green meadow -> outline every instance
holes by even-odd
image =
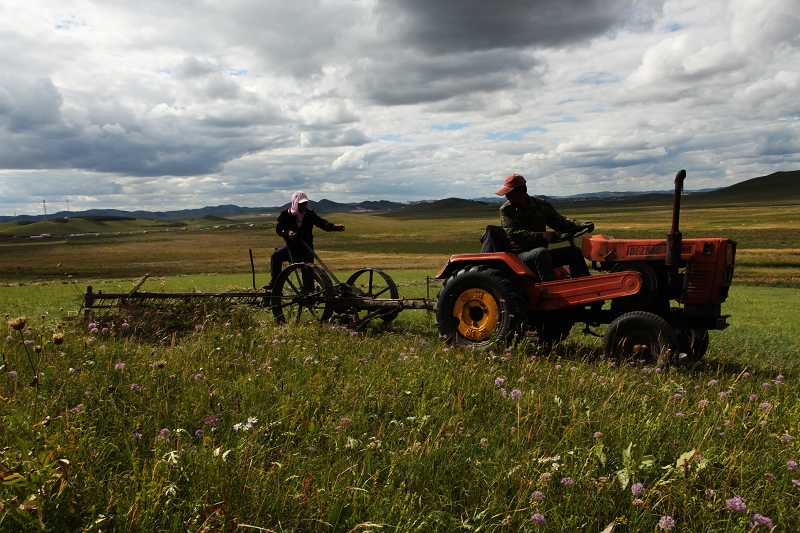
[[[452,349],[439,340],[432,315],[422,311],[403,312],[391,325],[354,333],[338,325],[278,326],[265,310],[242,307],[188,307],[137,314],[116,313],[91,324],[78,313],[85,285],[110,292],[130,290],[139,275],[150,273],[147,290],[222,290],[251,287],[248,247],[256,253],[258,284],[264,283],[267,254],[277,244],[267,216],[243,220],[241,226],[172,228],[162,232],[0,243],[0,310],[9,321],[26,315],[25,327],[5,327],[0,342],[0,531],[655,531],[670,518],[678,531],[768,531],[767,518],[779,532],[800,530],[800,298],[797,289],[800,278],[800,207],[785,206],[688,207],[683,215],[683,236],[730,236],[739,242],[736,279],[723,311],[731,316],[728,330],[712,333],[710,351],[701,363],[662,370],[637,364],[616,364],[601,358],[598,339],[576,326],[568,339],[548,354],[524,342],[508,352]],[[404,218],[359,214],[330,215],[349,229],[344,234],[317,233],[317,251],[340,275],[362,266],[384,267],[398,282],[402,296],[424,297],[427,280],[452,252],[477,251],[481,227],[496,220],[487,213],[474,217]],[[598,232],[617,236],[660,237],[669,225],[669,210],[663,206],[565,209],[567,215],[595,221]]]

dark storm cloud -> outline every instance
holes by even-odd
[[[530,70],[536,64],[534,58],[525,52],[513,50],[492,50],[437,56],[428,56],[398,51],[391,60],[381,61],[373,59],[363,60],[353,72],[356,85],[365,92],[373,102],[385,105],[401,105],[441,101],[463,94],[495,91],[513,86],[517,80],[517,76]]]
[[[534,46],[542,47],[568,45],[599,35],[630,20],[635,13],[642,14],[645,7],[648,12],[660,6],[660,1],[643,2],[639,0],[508,0],[498,1],[476,0],[383,0],[377,9],[385,31],[408,45],[436,54],[504,48],[516,48]]]
[[[289,133],[279,134],[278,130],[287,128],[280,126],[271,127],[271,134],[258,135],[258,129],[279,121],[278,112],[266,106],[260,106],[254,110],[234,106],[223,111],[211,112],[201,119],[167,116],[159,118],[138,117],[119,105],[99,105],[80,117],[65,117],[62,111],[63,98],[50,79],[31,79],[10,77],[0,81],[0,168],[19,169],[57,169],[76,168],[93,171],[111,172],[136,176],[155,176],[164,175],[187,176],[218,171],[224,163],[260,149],[286,145],[292,142]]]

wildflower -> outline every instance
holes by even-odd
[[[556,364],[555,367],[556,370],[560,370],[562,367],[562,365],[560,364]]]
[[[194,434],[195,438],[201,439],[204,435],[204,431],[201,429],[197,429]]]
[[[132,437],[136,440],[140,440],[142,437],[142,433],[137,430],[134,430],[133,434],[132,432]]]
[[[680,393],[677,393],[673,394],[673,399],[677,401],[679,401],[683,399],[683,395]]]
[[[83,412],[84,411],[84,407],[83,403],[80,403],[69,410],[73,413],[75,414],[79,414]]]
[[[359,335],[358,331],[354,330],[350,332],[350,336],[353,337],[357,337]]]
[[[768,412],[772,409],[772,405],[770,402],[766,401],[763,401],[759,406],[761,410]]]
[[[759,526],[765,526],[771,530],[774,526],[772,521],[769,517],[762,515],[758,513],[754,513],[751,517],[750,523],[750,527],[753,528]]]
[[[595,431],[597,432],[594,432],[593,437],[596,439],[601,439],[604,437],[604,433],[599,431]]]
[[[564,486],[569,487],[574,485],[575,483],[574,479],[570,477],[566,477],[561,479],[560,483]]]
[[[785,432],[781,437],[782,442],[787,443],[788,443],[794,440],[794,437],[791,435]]]
[[[706,490],[705,488],[704,494],[707,498],[714,499],[716,496],[716,490],[708,488]]]
[[[522,394],[521,390],[516,388],[512,390],[510,395],[512,400],[517,401],[521,398]]]
[[[57,332],[52,335],[52,341],[55,345],[59,345],[63,344],[64,340],[64,334],[60,332]]]
[[[34,343],[34,341],[29,339],[27,339],[23,341],[23,344],[26,346],[32,346]]]
[[[544,525],[546,521],[544,516],[540,513],[536,512],[538,513],[533,513],[531,517],[531,521],[535,524],[540,526]]]
[[[500,377],[496,377],[494,381],[495,386],[499,388],[502,388],[504,385],[506,380],[504,378]]]
[[[130,386],[130,390],[136,392],[138,392],[142,390],[142,385],[141,385],[137,383],[132,383]]]
[[[489,448],[488,447],[488,439],[484,437],[480,439],[479,446],[483,449]]]
[[[718,394],[718,395],[720,399],[724,399],[728,397],[728,392],[726,391],[720,391]]]
[[[712,379],[708,381],[707,386],[712,387],[710,386],[715,386],[720,382],[716,379]]]
[[[698,402],[698,407],[702,409],[704,409],[709,403],[709,401],[705,399],[703,399]]]
[[[749,371],[745,371],[742,375],[742,377],[746,379],[751,377],[751,373]]]
[[[543,501],[545,497],[544,493],[542,491],[536,490],[538,491],[534,491],[531,495],[531,501]]]
[[[634,483],[631,487],[631,491],[632,495],[637,497],[642,495],[643,493],[644,495],[645,489],[644,484],[640,483],[636,482],[638,483]]]
[[[776,376],[776,378],[772,381],[777,385],[779,385],[783,383],[784,381],[784,376],[781,374],[780,374]]]
[[[753,393],[749,395],[749,400],[753,402],[757,401],[758,399],[758,395]]]
[[[340,417],[339,424],[337,425],[337,429],[339,430],[348,428],[352,425],[352,421],[349,417],[345,416],[341,416],[343,417]]]
[[[800,488],[800,479],[792,479],[791,481],[794,486]]]
[[[762,383],[762,388],[765,390],[770,389],[768,388],[772,385],[771,384],[767,382],[763,382],[765,383]]]
[[[159,432],[157,438],[165,440],[169,438],[171,433],[169,429],[167,428],[162,428]]]
[[[17,371],[12,370],[7,372],[7,375],[10,380],[12,380],[12,381],[17,379]]]
[[[120,371],[124,370],[126,365],[126,364],[124,361],[118,360],[115,365],[114,368],[115,370]]]
[[[789,471],[793,471],[797,470],[798,466],[798,465],[797,461],[793,459],[789,459],[786,464]]]
[[[191,379],[194,381],[200,381],[204,379],[204,376],[202,372],[197,372],[191,376]]]
[[[639,508],[644,506],[644,500],[643,500],[640,498],[634,498],[636,499],[632,500],[632,505],[635,507],[639,507]]]
[[[205,425],[215,427],[220,419],[215,415],[207,415],[202,419],[202,423]]]
[[[658,528],[664,531],[670,531],[674,529],[676,525],[675,520],[671,516],[667,515],[662,515],[658,523]]]
[[[120,329],[128,329],[130,327],[128,322],[127,321],[123,321],[120,327],[122,328]]]
[[[683,412],[679,411],[674,414],[675,417],[680,418],[684,417],[686,415]]]
[[[22,331],[25,327],[27,321],[27,317],[21,316],[7,322],[8,326],[13,330],[18,331]]]
[[[546,483],[550,482],[552,478],[552,474],[548,472],[543,472],[539,477],[539,481],[542,483]]]
[[[724,500],[726,505],[727,510],[732,512],[743,513],[747,511],[746,502],[741,496],[735,496],[732,498]]]

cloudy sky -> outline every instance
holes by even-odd
[[[687,168],[689,188],[719,186],[776,171],[800,168],[800,0],[227,0],[135,0],[3,0],[0,13],[0,213],[39,212],[44,198],[52,210],[102,207],[164,209],[233,203],[250,206],[279,205],[296,189],[340,201],[489,196],[510,171],[523,172],[535,193],[556,195],[605,190],[668,189],[676,169]]]

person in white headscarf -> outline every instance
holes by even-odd
[[[271,281],[269,287],[273,285],[276,278],[281,271],[284,262],[313,262],[313,227],[316,226],[326,231],[345,231],[344,225],[331,223],[321,217],[314,211],[308,208],[309,199],[306,193],[302,191],[296,191],[292,196],[289,208],[281,212],[278,218],[275,232],[285,240],[286,245],[276,250],[271,256]]]

